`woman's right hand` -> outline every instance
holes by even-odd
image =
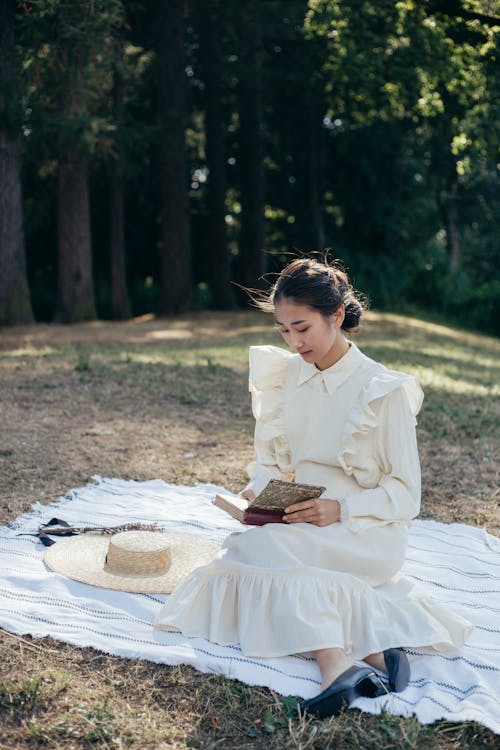
[[[239,493],[241,497],[251,502],[255,499],[256,495],[255,494],[252,490],[248,489],[244,489]]]

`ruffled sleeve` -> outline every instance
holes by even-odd
[[[284,414],[284,387],[291,354],[281,348],[272,346],[254,346],[249,349],[250,368],[249,377],[249,389],[252,395],[252,409],[256,421],[254,441],[255,460],[246,467],[250,478],[247,488],[258,494],[272,478],[283,479],[292,472],[290,447],[285,433]]]
[[[420,465],[415,430],[416,416],[421,408],[423,393],[416,379],[409,375],[381,367],[364,388],[344,428],[338,460],[345,473],[355,478],[360,488],[359,492],[349,495],[344,501],[346,520],[354,531],[359,531],[381,521],[389,522],[400,521],[409,523],[420,511]]]

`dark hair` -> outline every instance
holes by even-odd
[[[346,273],[337,265],[318,261],[308,258],[300,258],[289,263],[280,273],[270,290],[253,296],[254,303],[262,310],[273,313],[275,304],[284,298],[292,300],[296,303],[306,305],[326,316],[331,315],[337,311],[342,303],[345,307],[345,318],[342,325],[342,329],[350,333],[357,330],[365,305],[356,295]]]

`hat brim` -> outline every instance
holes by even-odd
[[[191,535],[184,534],[157,532],[162,534],[162,538],[170,546],[172,562],[168,570],[162,573],[154,574],[127,575],[115,572],[106,566],[106,558],[110,539],[109,535],[94,535],[84,534],[63,539],[48,548],[44,555],[44,562],[52,570],[74,580],[94,586],[135,593],[171,593],[177,584],[187,575],[195,569],[212,561],[220,549],[220,545],[213,541]]]

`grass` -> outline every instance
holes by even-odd
[[[256,343],[281,344],[268,319],[259,313],[191,314],[162,320],[148,316],[124,323],[92,323],[69,326],[28,326],[0,330],[0,522],[4,523],[29,510],[33,501],[51,502],[71,488],[87,483],[94,474],[143,480],[155,477],[177,483],[215,482],[237,491],[246,481],[245,467],[252,457],[252,421],[247,384],[247,348]],[[34,640],[0,631],[0,748],[250,748],[343,749],[372,748],[413,750],[498,747],[498,738],[475,723],[421,725],[414,719],[368,715],[352,710],[333,720],[308,722],[298,717],[291,702],[267,689],[251,687],[213,675],[203,675],[187,667],[170,667],[113,657],[46,639]],[[426,394],[418,430],[423,469],[423,516],[478,525],[496,534],[500,530],[498,464],[500,342],[494,339],[409,317],[371,313],[358,340],[364,351],[392,367],[418,374]]]

